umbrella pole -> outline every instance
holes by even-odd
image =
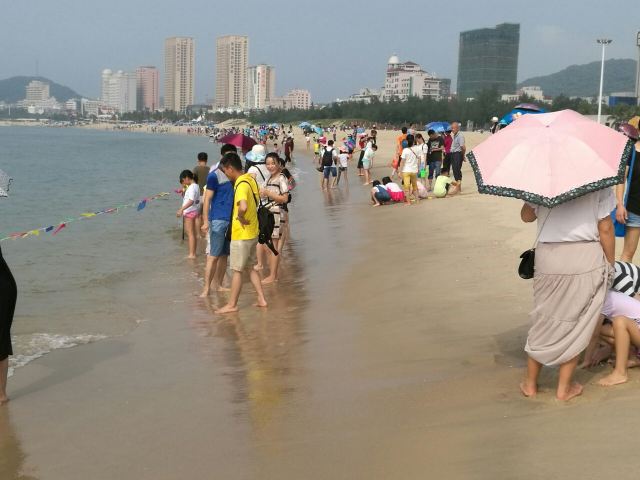
[[[184,217],[182,217],[182,239],[183,243],[185,239],[185,226]]]

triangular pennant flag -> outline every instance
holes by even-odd
[[[89,218],[97,215],[95,214],[97,213],[86,212],[88,213],[85,213],[81,214],[82,217]]]
[[[65,223],[62,223],[53,231],[52,235],[56,235],[59,232],[64,228],[66,227],[66,225]]]
[[[39,236],[40,234],[40,230],[33,230],[28,233],[32,235]]]
[[[45,227],[47,228],[43,231],[48,232],[49,232],[53,230],[54,228],[54,226],[48,226],[50,227]]]
[[[142,210],[146,207],[147,199],[144,199],[139,203],[137,207],[137,211],[141,211]]]

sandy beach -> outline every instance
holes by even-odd
[[[531,282],[521,280],[516,273],[519,254],[532,245],[534,228],[519,222],[520,201],[478,195],[468,162],[464,164],[463,194],[451,198],[425,201],[410,207],[395,205],[372,209],[352,161],[348,186],[323,194],[302,137],[297,133],[295,159],[302,172],[292,208],[292,243],[284,258],[282,281],[265,291],[271,306],[263,313],[250,308],[252,290],[247,286],[241,297],[241,313],[221,319],[212,313],[219,299],[202,300],[194,296],[202,270],[202,257],[195,267],[175,259],[180,278],[168,275],[151,284],[141,283],[136,294],[153,299],[145,320],[131,334],[49,354],[18,370],[9,383],[10,404],[0,410],[0,478],[7,479],[273,479],[472,479],[635,478],[635,422],[628,420],[639,399],[640,374],[632,369],[630,383],[610,390],[591,384],[610,368],[604,366],[577,373],[586,386],[583,397],[563,405],[554,400],[554,371],[545,369],[539,396],[532,401],[521,396],[518,387],[526,359],[523,349],[531,304]],[[381,131],[373,178],[389,174],[396,132]],[[485,137],[480,133],[465,134],[471,148]]]

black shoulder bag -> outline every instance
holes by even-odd
[[[531,249],[527,250],[520,255],[521,260],[520,264],[518,268],[518,272],[519,276],[523,279],[530,279],[534,277],[535,267],[535,251],[538,241],[546,223],[551,213],[551,209],[549,212],[544,221],[538,233],[533,246]]]

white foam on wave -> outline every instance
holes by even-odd
[[[26,365],[32,361],[37,359],[55,350],[69,348],[90,343],[107,338],[105,335],[93,335],[87,334],[69,335],[38,333],[27,335],[21,335],[14,337],[13,341],[14,345],[14,356],[10,357],[9,366],[9,376],[14,375],[15,369]]]

